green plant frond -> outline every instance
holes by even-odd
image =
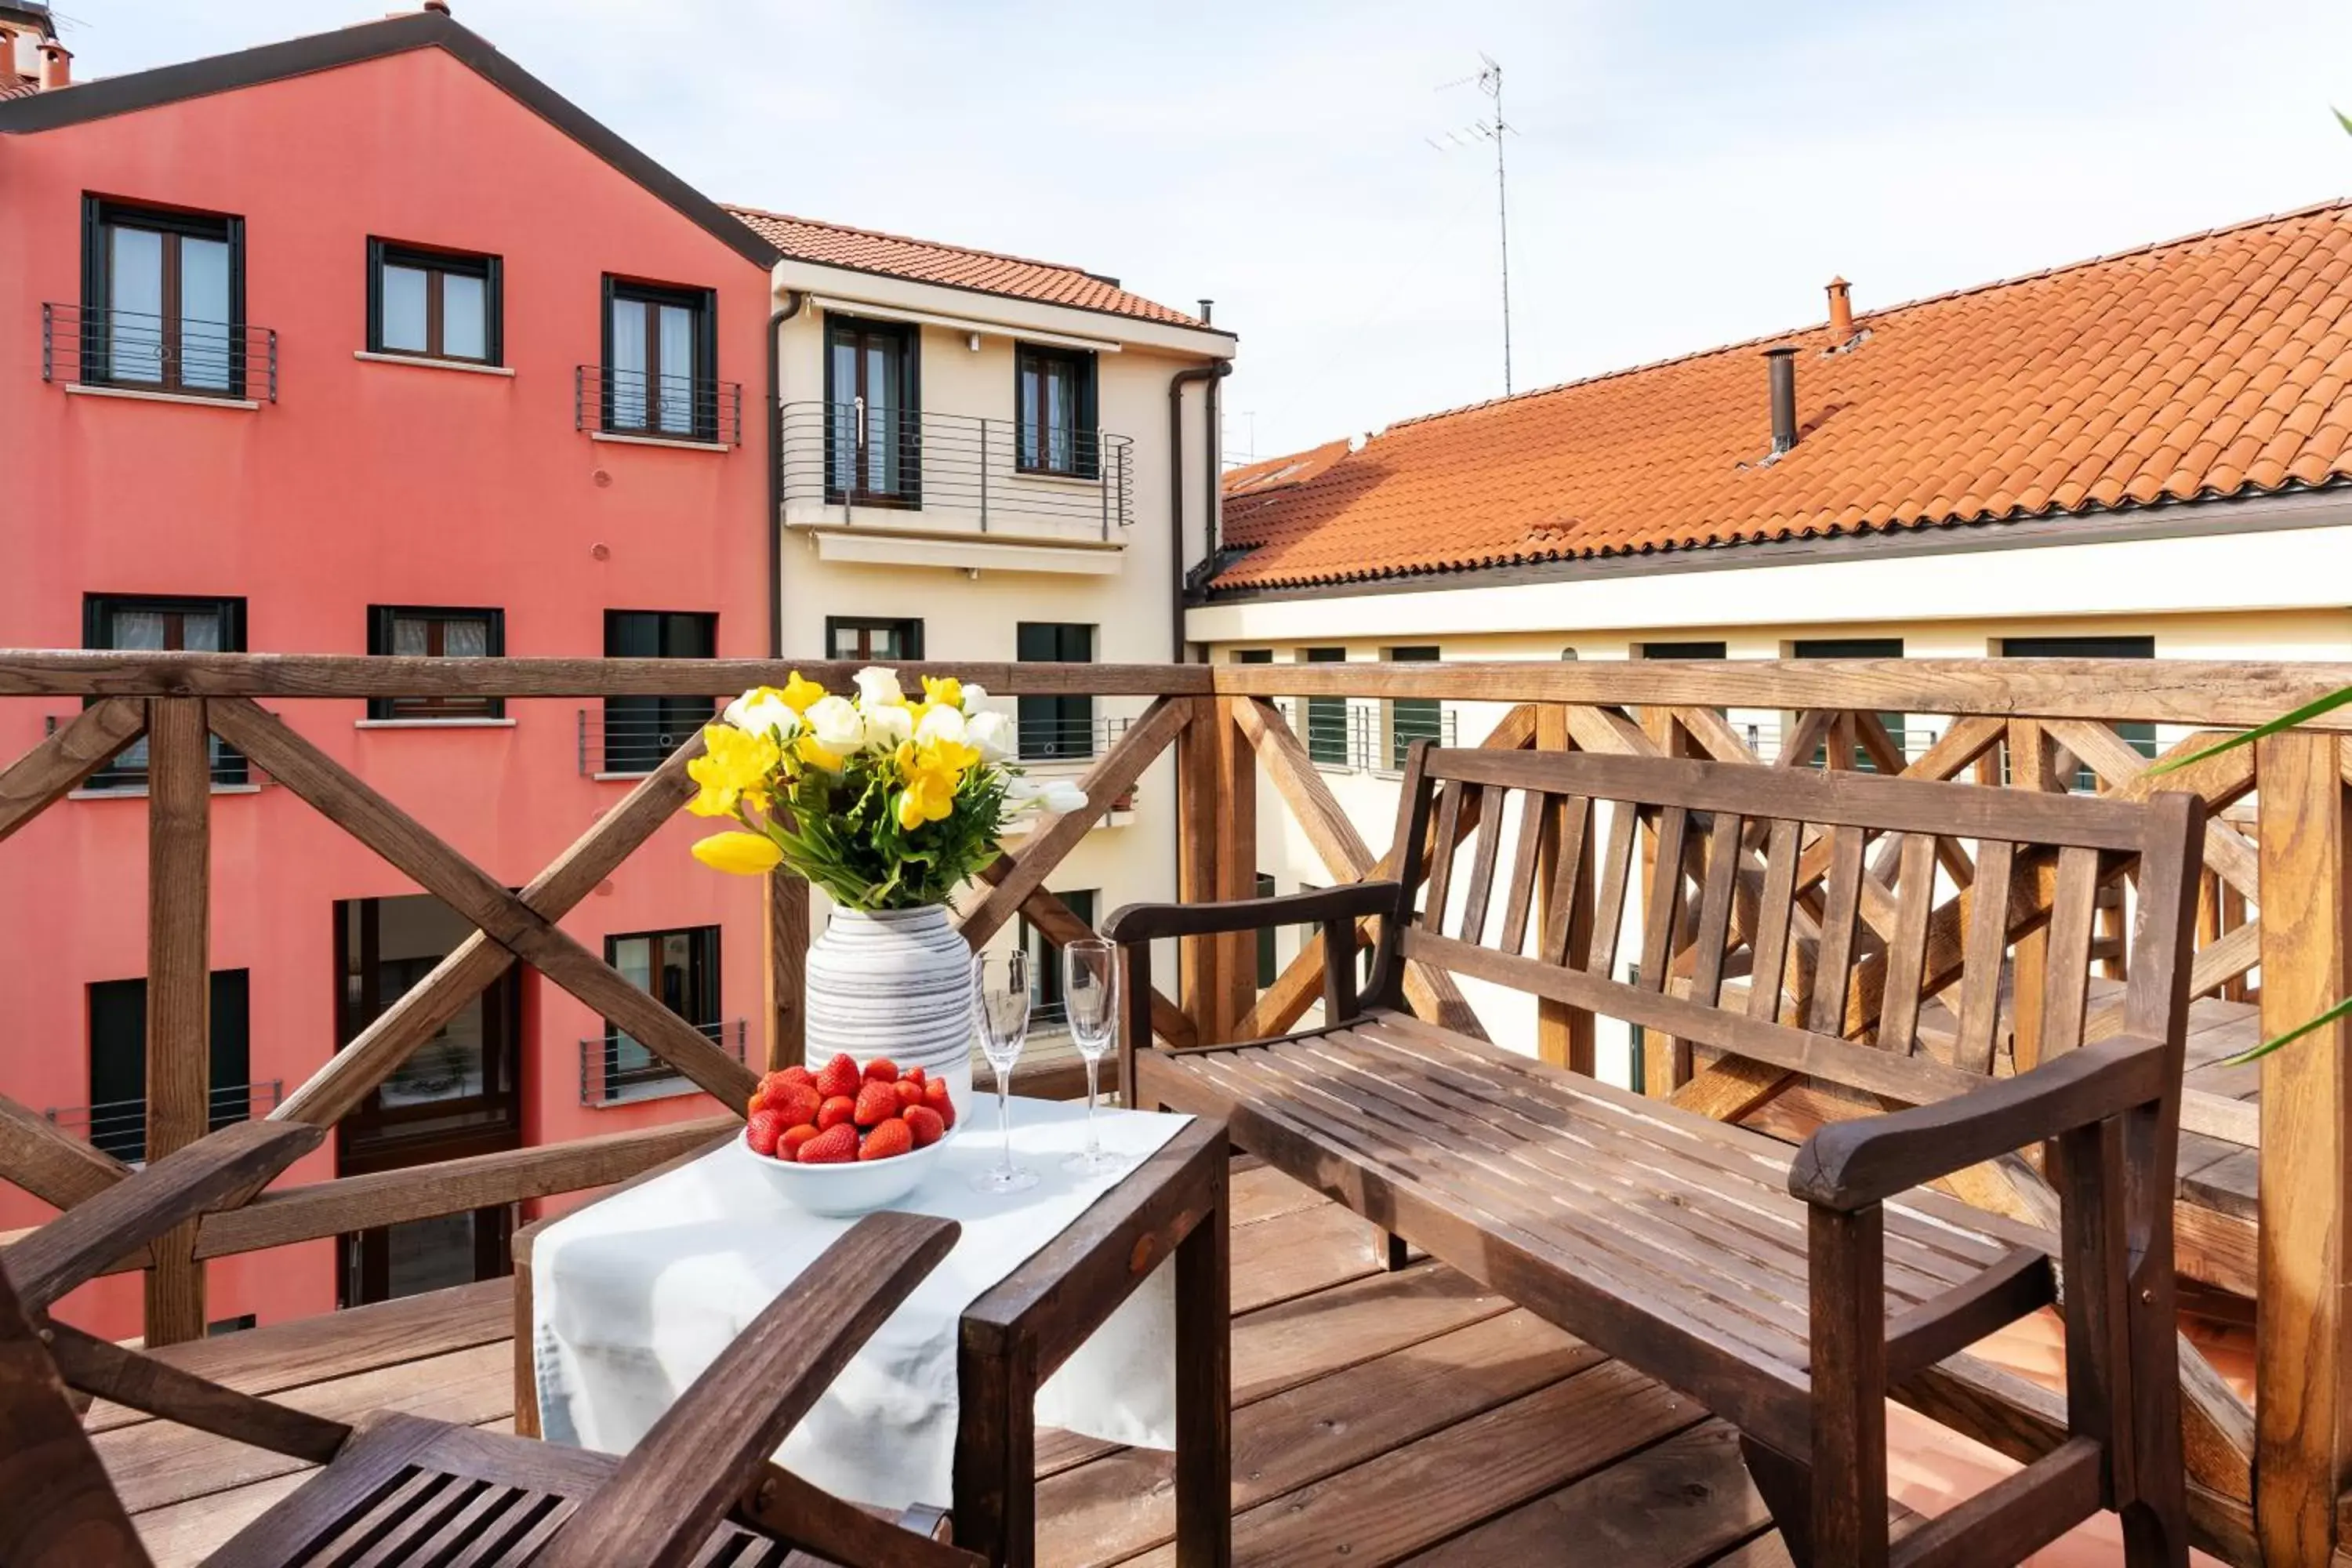
[[[2347,687],[2248,731],[2188,754],[2156,763],[2149,771],[2149,776],[2161,776],[2284,731],[2352,703],[2352,687]]]
[[[2339,122],[2348,133],[2352,133],[2352,116],[2347,116],[2342,110],[2338,109],[2333,110]]]
[[[2225,1065],[2240,1065],[2252,1062],[2352,1014],[2352,998],[2346,998],[2313,1018],[2282,1034],[2226,1059]]]

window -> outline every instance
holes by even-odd
[[[1861,638],[1797,639],[1792,646],[1792,656],[1799,659],[1900,659],[1905,657],[1902,638]],[[1882,711],[1877,715],[1899,754],[1904,752],[1906,743],[1907,717],[1901,712]],[[1866,751],[1858,748],[1854,765],[1863,772],[1876,772],[1878,768]],[[1817,749],[1811,766],[1824,767],[1827,758],[1826,740]]]
[[[245,392],[243,226],[239,217],[137,208],[90,196],[85,199],[83,380],[197,395],[242,397]]]
[[[1255,934],[1256,985],[1262,990],[1274,984],[1278,977],[1276,931],[1271,926],[1259,928]],[[1257,872],[1255,879],[1255,895],[1262,899],[1275,896],[1277,889],[1276,879],[1265,873]]]
[[[367,346],[370,352],[497,364],[502,363],[501,265],[499,258],[403,247],[379,238],[368,240]]]
[[[1090,479],[1098,478],[1096,397],[1096,360],[1093,353],[1021,344],[1016,351],[1016,462],[1021,472]]]
[[[604,773],[636,775],[652,772],[695,731],[710,719],[717,706],[713,700],[700,697],[612,697],[604,700]],[[604,649],[606,658],[715,658],[716,616],[703,612],[606,611]]]
[[[241,598],[182,598],[139,595],[86,595],[84,604],[84,643],[88,648],[149,651],[244,652],[246,602]],[[147,743],[142,738],[89,780],[88,789],[144,788],[147,777]],[[213,785],[244,785],[250,781],[246,758],[214,736],[208,740]]]
[[[1093,754],[1094,700],[1090,695],[1022,696],[1018,699],[1017,721],[1020,757],[1026,761],[1085,758]],[[1091,625],[1055,623],[1020,623],[1017,627],[1017,658],[1024,662],[1092,662],[1097,628]]]
[[[207,1337],[214,1337],[251,1329],[257,1325],[257,1318],[256,1313],[246,1313],[237,1316],[208,1321],[205,1331]]]
[[[1441,744],[1443,726],[1440,700],[1434,699],[1398,698],[1390,701],[1390,770],[1402,770],[1412,742],[1423,739]],[[1434,646],[1391,647],[1384,656],[1390,662],[1435,662],[1440,658],[1440,649]]]
[[[504,657],[503,610],[371,605],[369,613],[369,653],[375,656],[451,658]],[[448,695],[370,699],[369,716],[373,721],[498,719],[505,713],[502,698],[452,694]]]
[[[1348,731],[1348,703],[1343,697],[1309,697],[1305,700],[1303,726],[1307,754],[1313,763],[1345,767],[1349,760]],[[1311,664],[1344,662],[1347,656],[1344,647],[1312,647],[1300,650],[1299,661]]]
[[[1231,662],[1244,664],[1269,664],[1273,662],[1273,650],[1269,648],[1235,649],[1231,656]]]
[[[2000,640],[2001,656],[2012,658],[2053,658],[2091,659],[2153,659],[2156,656],[2153,636],[2093,636],[2074,637],[2008,637]],[[2155,724],[2142,721],[2119,721],[2111,726],[2118,736],[2143,756],[2153,759],[2158,752]],[[2072,788],[2086,794],[2096,789],[2096,777],[2088,766],[2080,766]]]
[[[88,987],[89,1141],[99,1150],[128,1163],[145,1159],[147,1132],[146,1046],[147,980],[134,979],[91,983]],[[209,977],[209,1131],[248,1119],[250,1112],[249,1017],[249,971],[214,971]]]
[[[710,290],[676,289],[621,281],[608,276],[604,280],[604,374],[602,395],[602,427],[605,432],[717,441],[719,411],[716,383],[715,297]]]
[[[827,658],[834,660],[897,662],[923,658],[923,621],[919,618],[872,618],[829,616],[825,619]]]
[[[912,324],[827,316],[825,386],[827,500],[914,509],[920,506],[919,332]]]
[[[633,984],[658,997],[667,1008],[715,1037],[721,1029],[719,976],[720,927],[703,927],[610,936],[605,941],[605,959]],[[605,1100],[627,1098],[629,1091],[653,1083],[665,1083],[677,1076],[675,1068],[607,1020],[603,1039],[603,1089]]]
[[[1673,641],[1639,644],[1639,656],[1643,659],[1689,660],[1725,659],[1727,656],[1727,645],[1720,641]]]
[[[1020,942],[1030,955],[1033,1026],[1057,1029],[1066,1025],[1065,981],[1060,951],[1024,916],[1020,922]],[[1094,926],[1098,889],[1059,891],[1055,895],[1089,930]]]

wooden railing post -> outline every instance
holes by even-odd
[[[210,768],[205,703],[201,699],[162,698],[148,702],[150,820],[146,1028],[146,1156],[151,1163],[202,1138],[208,1129],[209,1068],[209,994],[208,888]],[[194,1257],[197,1226],[192,1221],[154,1242],[145,1296],[145,1338],[150,1347],[202,1338],[206,1324],[205,1268]]]
[[[2337,1499],[2352,1475],[2352,1267],[2348,1267],[2344,1232],[2352,1206],[2352,1061],[2347,1061],[2347,1029],[2336,1024],[2262,1058],[2254,1512],[2256,1531],[2266,1562],[2326,1563],[2334,1550]],[[2303,1022],[2352,992],[2352,965],[2347,965],[2347,841],[2352,841],[2336,736],[2297,731],[2258,742],[2261,1024],[2265,1038]]]
[[[1216,826],[1218,836],[1215,898],[1225,901],[1256,896],[1258,760],[1253,743],[1234,720],[1228,700],[1211,698],[1201,711],[1213,719],[1220,764]],[[1254,1009],[1257,994],[1256,939],[1254,932],[1233,932],[1219,939],[1217,1038],[1236,1039],[1238,1023]]]
[[[806,956],[810,935],[810,886],[805,879],[779,867],[766,878],[763,903],[763,933],[766,954],[764,1002],[765,1071],[777,1071],[802,1062],[804,1055],[804,997]]]
[[[1223,704],[1215,698],[1188,699],[1192,717],[1178,741],[1178,900],[1188,904],[1218,899],[1222,866],[1220,814],[1228,765],[1222,742]],[[1224,1037],[1219,1027],[1225,994],[1220,966],[1220,944],[1214,937],[1190,937],[1179,941],[1179,1001],[1193,1025],[1198,1043],[1213,1043]]]
[[[1557,908],[1563,893],[1569,900],[1569,961],[1580,968],[1590,952],[1592,877],[1589,858],[1579,856],[1574,886],[1562,889],[1556,885],[1561,852],[1562,808],[1555,804],[1548,808],[1547,818],[1536,830],[1542,834],[1538,857],[1538,932],[1549,933],[1562,912]],[[1589,1075],[1594,1070],[1594,1021],[1592,1014],[1547,998],[1537,1002],[1537,1050],[1543,1060]],[[1541,752],[1565,752],[1571,749],[1566,708],[1558,704],[1543,704],[1536,710],[1536,748]]]

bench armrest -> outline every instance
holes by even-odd
[[[1103,925],[1104,935],[1123,945],[1160,939],[1223,934],[1289,925],[1396,915],[1402,891],[1394,880],[1370,880],[1295,894],[1221,902],[1129,904],[1115,911]]]
[[[2162,1041],[2120,1036],[2071,1051],[2026,1072],[1939,1103],[1824,1126],[1804,1143],[1791,1165],[1788,1187],[1794,1195],[1821,1207],[1851,1214],[1930,1181],[2129,1110],[2179,1095],[2179,1084],[2168,1072]]]

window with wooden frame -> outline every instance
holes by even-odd
[[[492,365],[502,364],[502,300],[500,258],[490,256],[423,248],[373,237],[368,240],[367,348],[369,352]]]
[[[828,616],[825,621],[826,658],[836,661],[898,662],[924,658],[924,621],[919,618]]]
[[[913,323],[871,320],[828,313],[825,324],[825,454],[828,502],[919,510],[921,503],[920,331]]]
[[[240,217],[142,207],[90,196],[85,198],[81,370],[84,382],[193,395],[241,398],[246,395],[243,221]]]
[[[1094,754],[1094,698],[1089,694],[1024,695],[1017,699],[1018,754],[1024,761],[1081,760]],[[1057,623],[1017,623],[1016,658],[1023,662],[1090,662],[1094,659],[1097,627],[1088,624]]]
[[[642,283],[605,277],[601,418],[604,432],[716,442],[719,433],[715,292]]]
[[[719,975],[721,929],[716,925],[607,936],[604,946],[606,961],[633,984],[655,995],[670,1010],[716,1039],[722,1030]],[[607,1100],[627,1098],[628,1091],[676,1078],[677,1068],[607,1019],[603,1038],[603,1097]]]
[[[1089,352],[1023,343],[1016,348],[1016,466],[1019,472],[1092,479],[1099,477],[1096,356]]]
[[[241,652],[246,650],[246,601],[240,597],[191,597],[88,594],[84,599],[84,647],[92,649],[168,652]],[[147,784],[148,743],[142,738],[85,783],[88,789],[143,789]],[[212,784],[236,786],[250,783],[248,763],[242,754],[215,736],[208,737]]]
[[[369,653],[373,656],[437,658],[503,658],[503,611],[499,609],[375,605],[369,608]],[[370,699],[369,718],[373,721],[452,721],[500,719],[504,716],[503,698],[466,694],[436,695]]]

